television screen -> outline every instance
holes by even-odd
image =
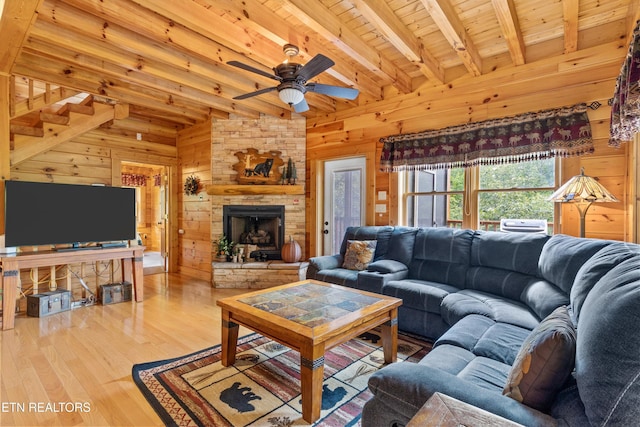
[[[105,242],[134,239],[136,235],[135,202],[135,190],[130,188],[16,181],[5,181],[5,245],[9,247],[17,246],[38,245],[71,244],[97,242]]]

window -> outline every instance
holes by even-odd
[[[461,168],[426,171],[405,171],[401,180],[403,190],[403,217],[408,226],[442,226],[458,228],[477,228],[487,230],[498,230],[501,218],[526,219],[545,219],[549,225],[549,233],[553,231],[554,213],[554,204],[546,200],[555,190],[557,161],[553,158],[541,160],[518,163],[481,166],[466,170]]]
[[[461,228],[462,220],[464,188],[464,169],[441,169],[433,171],[425,170],[405,171],[406,190],[404,194],[407,225],[425,227],[436,227],[447,226]]]

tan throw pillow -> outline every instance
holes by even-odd
[[[559,390],[564,384],[574,367],[576,347],[576,332],[566,306],[557,308],[538,325],[524,341],[514,361],[504,389],[503,394],[533,408],[544,411],[551,403]]]
[[[355,240],[348,240],[343,264],[343,268],[354,270],[365,270],[370,262],[373,260],[377,242],[374,240],[365,240],[361,241]]]

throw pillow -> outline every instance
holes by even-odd
[[[377,242],[374,240],[348,240],[347,245],[346,252],[344,257],[343,268],[354,270],[365,270],[370,262],[373,260]]]
[[[547,409],[573,370],[575,362],[576,344],[576,331],[566,306],[561,306],[556,309],[539,324],[534,329],[524,341],[515,359],[503,390],[503,394],[533,408],[543,411]]]

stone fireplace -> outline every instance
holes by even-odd
[[[275,259],[264,262],[248,262],[242,263],[224,262],[215,262],[212,274],[212,283],[214,287],[231,287],[262,288],[299,280],[304,277],[306,266],[305,244],[306,232],[305,194],[304,189],[306,178],[305,162],[306,158],[306,119],[302,115],[292,114],[291,118],[282,118],[262,115],[258,118],[248,118],[230,114],[228,119],[212,119],[211,179],[212,185],[222,187],[221,191],[209,192],[211,203],[211,230],[212,251],[217,250],[214,243],[223,234],[234,235],[235,231],[229,231],[225,228],[228,221],[224,217],[225,206],[246,206],[260,210],[264,207],[280,206],[284,209],[279,231],[274,234],[278,249],[269,249],[277,252],[279,257],[282,245],[289,241],[290,236],[303,248],[301,263],[288,264]],[[238,185],[234,165],[239,161],[235,153],[254,147],[261,152],[275,150],[280,151],[283,159],[293,159],[297,168],[297,186],[275,185]],[[244,232],[246,225],[235,225]],[[299,191],[287,191],[293,187],[299,187]]]
[[[239,245],[246,245],[250,250],[246,255],[251,258],[265,260],[281,260],[281,252],[284,239],[285,210],[283,205],[223,205],[223,232],[229,239]]]

